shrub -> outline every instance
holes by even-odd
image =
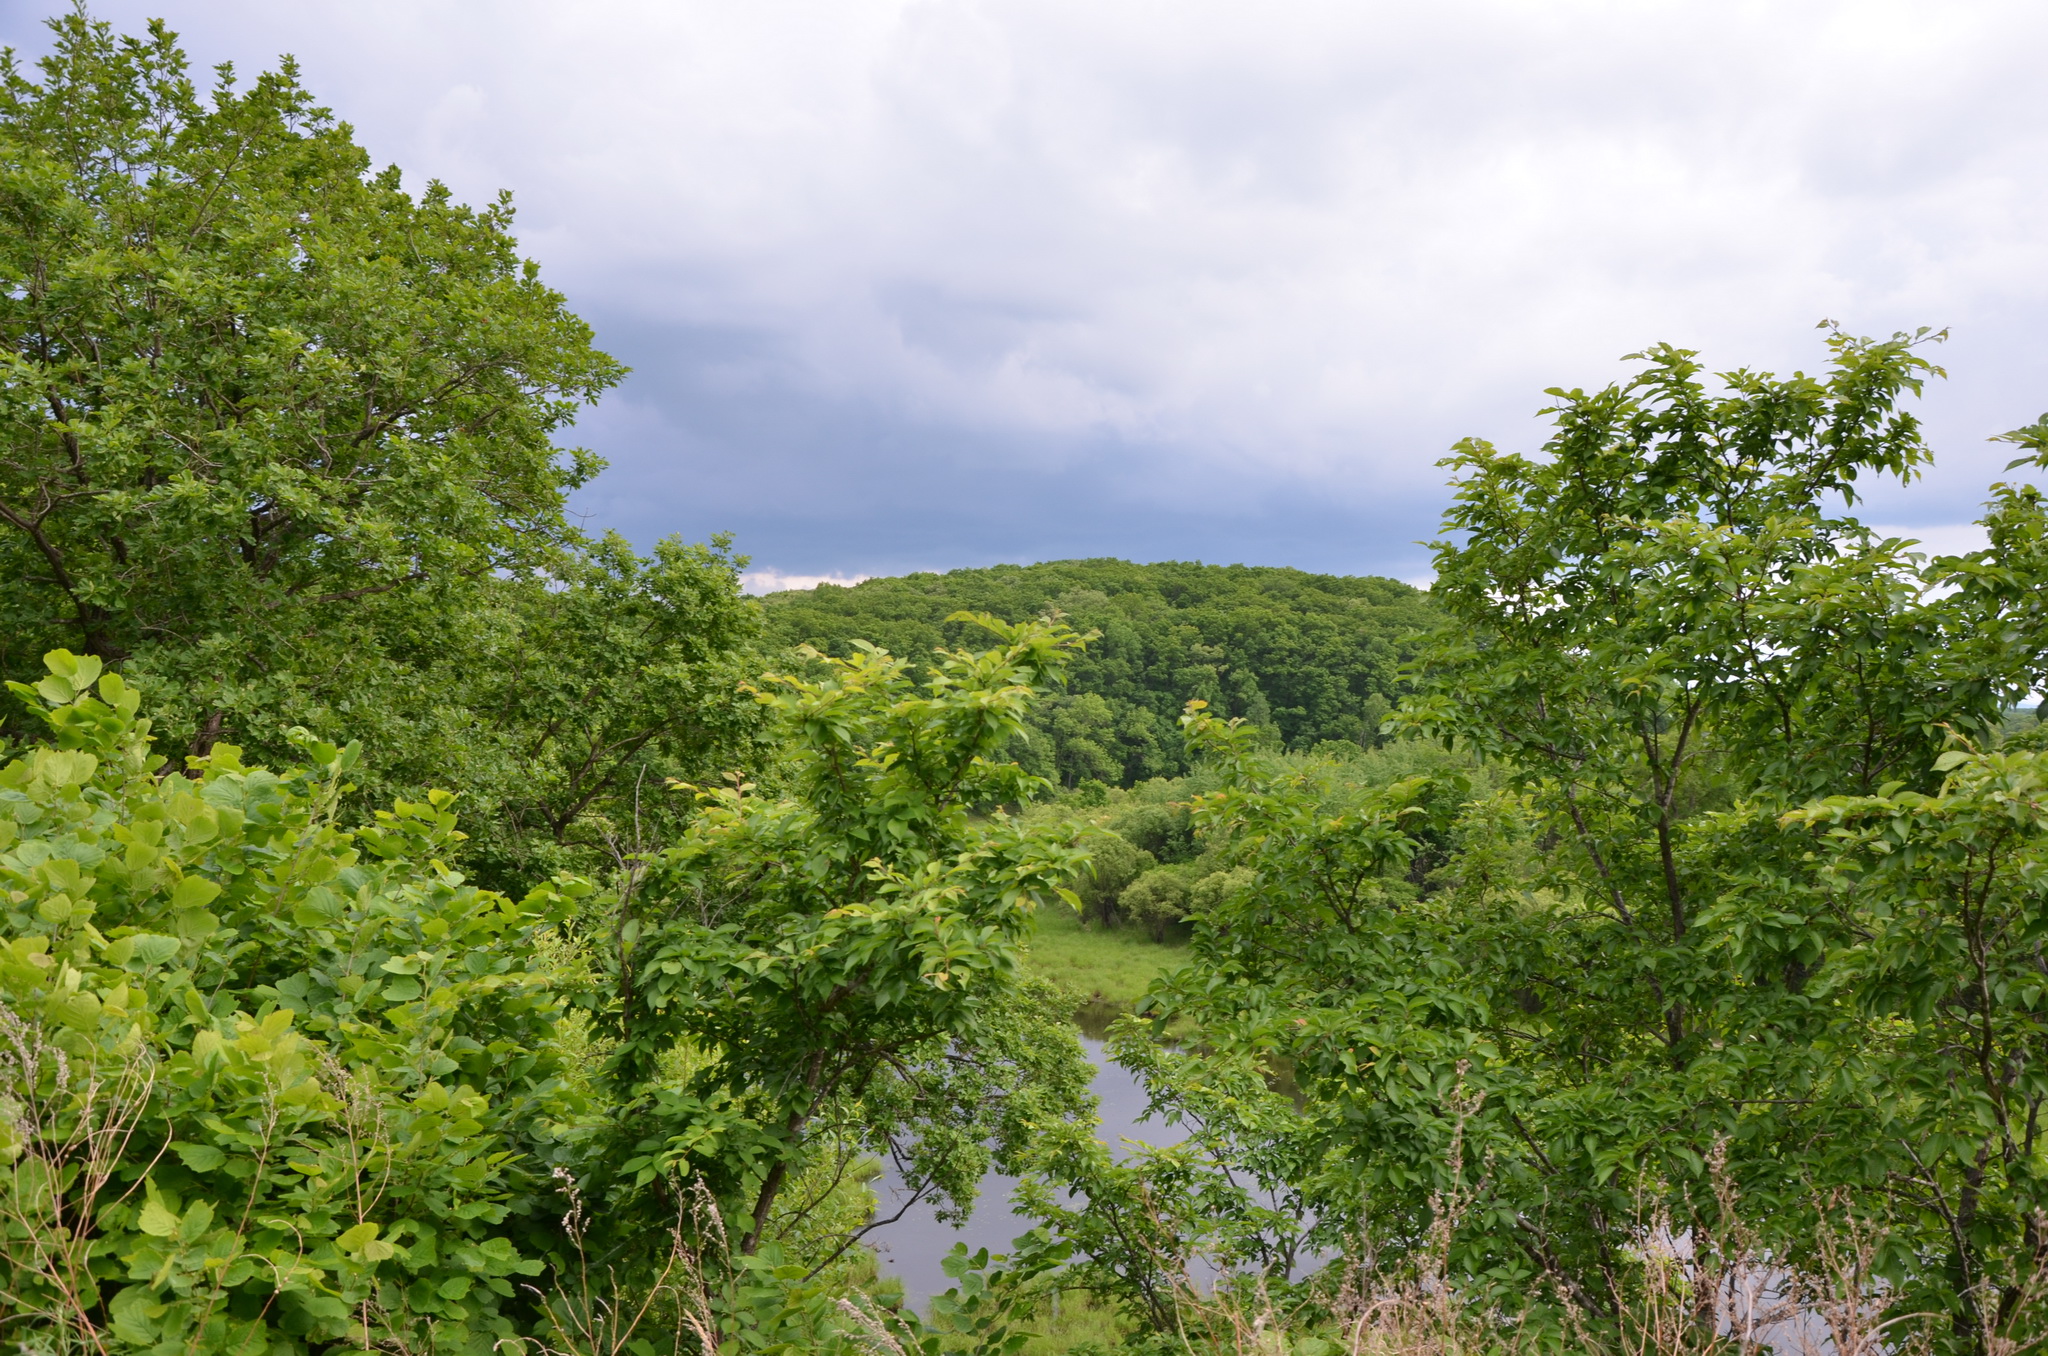
[[[1238,893],[1251,887],[1257,877],[1251,869],[1239,867],[1231,870],[1214,872],[1195,881],[1191,887],[1188,905],[1188,914],[1197,915],[1213,913]]]
[[[1126,919],[1144,927],[1155,941],[1164,941],[1172,925],[1183,920],[1188,914],[1193,882],[1191,871],[1178,867],[1159,867],[1145,872],[1124,890],[1118,901],[1118,907]]]
[[[303,1351],[338,1343],[484,1353],[521,1327],[522,1284],[544,1271],[545,1128],[562,1085],[548,1039],[565,1001],[549,976],[529,968],[534,942],[586,887],[566,881],[516,900],[470,886],[437,861],[458,839],[447,793],[380,813],[376,827],[345,833],[332,820],[358,752],[300,737],[305,763],[279,773],[245,766],[225,743],[174,776],[152,750],[135,691],[95,660],[56,651],[36,688],[11,683],[49,727],[54,741],[0,767],[0,1283],[8,1297],[7,1337],[76,1340],[99,1349]]]
[[[1083,919],[1092,917],[1107,925],[1111,920],[1120,897],[1126,888],[1141,875],[1157,865],[1154,855],[1114,834],[1102,834],[1090,840],[1092,859],[1091,866],[1076,879],[1074,890],[1081,901]]]

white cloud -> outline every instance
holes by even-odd
[[[1176,0],[590,0],[102,1],[99,11],[126,24],[166,11],[202,61],[297,51],[313,89],[358,124],[373,152],[478,200],[508,184],[520,194],[526,242],[580,305],[647,326],[736,336],[730,352],[690,358],[692,386],[775,407],[791,394],[884,410],[908,428],[994,434],[1004,457],[1101,469],[1112,445],[1230,487],[1300,481],[1306,493],[1427,495],[1443,447],[1468,432],[1526,442],[1542,387],[1612,381],[1620,354],[1661,338],[1702,346],[1714,363],[1814,367],[1822,315],[1866,333],[1923,323],[1956,325],[1958,382],[1929,405],[1954,467],[1885,512],[1953,519],[2000,461],[1977,440],[2048,405],[2047,115],[2032,66],[2048,35],[2048,8],[2016,1],[1449,0],[1431,5],[1304,0],[1282,6]],[[634,398],[654,405],[682,378],[643,357]],[[933,459],[991,456],[933,434]],[[1177,513],[1187,487],[1160,485],[1158,513]],[[812,453],[823,465],[845,445],[822,431]],[[664,418],[686,431],[695,417],[678,396]],[[746,458],[755,447],[737,434],[718,456]]]
[[[757,569],[743,572],[740,578],[743,593],[758,595],[791,590],[811,590],[825,583],[847,588],[871,576],[789,574],[771,569]]]
[[[1980,523],[1970,522],[1914,526],[1871,524],[1872,529],[1880,538],[1895,537],[1917,542],[1916,550],[1926,555],[1958,555],[1985,549],[1989,543],[1988,533]]]

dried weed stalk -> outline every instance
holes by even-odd
[[[0,1110],[19,1148],[0,1193],[0,1333],[33,1333],[37,1349],[51,1353],[108,1352],[99,1282],[89,1267],[99,1212],[139,1190],[140,1176],[111,1196],[108,1191],[147,1109],[157,1074],[154,1061],[145,1050],[111,1068],[73,1059],[7,1006],[0,1003]]]

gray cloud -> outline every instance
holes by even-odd
[[[2048,262],[2042,254],[2048,127],[2031,68],[2048,16],[2037,5],[1599,0],[1255,5],[1131,0],[596,2],[124,0],[97,8],[124,26],[164,12],[203,64],[228,56],[252,70],[287,49],[377,155],[474,198],[514,187],[528,247],[637,374],[579,429],[614,465],[579,507],[640,537],[731,528],[762,565],[788,572],[870,572],[1080,554],[1247,560],[1416,575],[1443,496],[1434,460],[1459,435],[1531,443],[1542,387],[1613,381],[1619,355],[1661,338],[1698,346],[1718,365],[1814,366],[1822,315],[1864,332],[1951,324],[1950,381],[1926,405],[1946,460],[1925,483],[1876,496],[1882,520],[1912,527],[1965,520],[2004,458],[1982,438],[2048,407]],[[0,28],[17,47],[40,47],[31,9],[9,7]]]
[[[585,419],[579,431],[614,458],[612,469],[583,497],[590,520],[645,539],[670,530],[697,536],[728,530],[762,563],[786,571],[785,560],[800,559],[813,572],[888,573],[1025,559],[1107,555],[1165,558],[1254,559],[1336,571],[1389,569],[1409,577],[1426,573],[1426,553],[1416,542],[1435,518],[1436,490],[1389,495],[1291,473],[1236,480],[1168,445],[1133,443],[1110,432],[1081,435],[924,422],[880,401],[808,391],[759,337],[622,324],[603,327],[670,379],[648,400],[630,388]]]

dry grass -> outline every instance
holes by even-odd
[[[1792,1269],[1770,1256],[1744,1218],[1721,1146],[1709,1163],[1720,1224],[1710,1236],[1693,1236],[1656,1208],[1639,1210],[1624,1268],[1601,1296],[1575,1296],[1560,1289],[1546,1296],[1565,1315],[1563,1325],[1537,1332],[1517,1316],[1462,1295],[1450,1269],[1451,1243],[1481,1188],[1441,1194],[1431,1199],[1433,1222],[1425,1247],[1398,1266],[1384,1266],[1367,1240],[1359,1240],[1313,1294],[1280,1302],[1257,1276],[1228,1277],[1213,1285],[1198,1284],[1185,1270],[1169,1280],[1179,1324],[1170,1345],[1189,1356],[1547,1356],[1558,1351],[1609,1356],[1926,1356],[1948,1323],[1947,1315],[1897,1314],[1875,1265],[1885,1239],[1882,1230],[1861,1221],[1841,1196],[1825,1201],[1811,1269]],[[1985,1356],[2025,1356],[2043,1343],[2042,1286],[2029,1286],[1996,1326],[1965,1337],[1964,1345]],[[1450,1181],[1463,1181],[1462,1124],[1480,1108],[1477,1096],[1462,1104],[1450,1154]],[[1588,1310],[1590,1300],[1608,1316],[1596,1319]]]

